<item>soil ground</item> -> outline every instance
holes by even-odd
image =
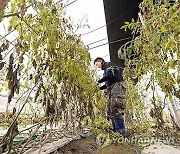
[[[73,141],[69,144],[68,144],[63,147],[59,149],[58,150],[58,154],[96,154],[96,152],[98,148],[97,144],[96,143],[95,138],[91,136],[88,137],[80,140],[74,141]]]
[[[123,147],[122,145],[110,145],[103,148],[102,149],[98,148],[98,146],[94,137],[90,136],[83,139],[75,141],[73,141],[63,147],[59,149],[58,150],[58,154],[137,154],[137,153],[133,148],[127,149],[127,147]],[[146,154],[180,154],[180,149],[179,145],[178,148],[174,148],[173,146],[161,144],[158,143],[147,147],[141,152],[139,153]]]
[[[88,137],[80,140],[74,141],[72,142],[59,149],[58,150],[58,154],[136,154],[134,150],[125,148],[121,146],[115,145],[110,145],[102,149],[98,148],[95,138],[91,136]],[[125,149],[127,150],[123,150],[123,148]]]

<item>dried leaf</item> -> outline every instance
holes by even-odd
[[[8,49],[9,45],[8,41],[5,45],[5,43],[2,44],[0,48],[4,51]]]
[[[3,60],[1,53],[0,54],[0,60]]]
[[[34,59],[32,62],[33,67],[36,69],[37,67],[36,61]]]
[[[22,5],[21,6],[20,12],[21,16],[24,16],[27,10],[25,3]]]
[[[14,61],[14,57],[13,53],[12,53],[9,58],[9,67],[12,67]]]
[[[0,70],[3,69],[5,63],[4,62],[0,62]]]

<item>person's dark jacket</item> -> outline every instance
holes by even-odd
[[[106,89],[108,87],[112,86],[114,83],[123,81],[122,70],[123,72],[122,68],[119,67],[115,64],[111,62],[104,62],[102,68],[103,71],[104,69],[104,75],[102,79],[98,80],[98,84],[99,83],[105,82],[105,85],[101,86],[100,89],[101,90]]]

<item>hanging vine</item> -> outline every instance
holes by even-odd
[[[144,0],[140,5],[140,18],[137,22],[133,19],[129,22],[125,22],[125,25],[121,28],[126,30],[128,29],[132,30],[132,33],[135,37],[135,39],[127,43],[119,49],[119,57],[125,59],[126,68],[125,69],[125,74],[132,80],[126,81],[129,82],[135,81],[134,83],[137,83],[137,81],[141,81],[145,75],[149,75],[149,81],[144,83],[144,92],[150,89],[154,92],[151,101],[153,106],[150,112],[150,116],[156,120],[157,127],[162,130],[162,126],[164,130],[165,129],[164,125],[163,114],[164,109],[167,104],[163,99],[159,100],[159,96],[155,95],[154,90],[159,86],[161,91],[163,91],[165,95],[165,99],[167,98],[171,104],[175,114],[177,124],[180,123],[180,116],[178,112],[175,108],[174,99],[179,100],[180,98],[180,89],[179,84],[180,80],[180,52],[179,48],[180,44],[180,5],[178,0],[172,3],[168,1],[163,1]],[[134,95],[128,95],[131,99]],[[138,87],[134,84],[134,87]]]
[[[12,146],[12,142],[15,136],[20,133],[19,128],[20,117],[28,104],[31,106],[31,111],[29,111],[32,121],[29,121],[30,125],[34,123],[36,128],[29,137],[19,153],[23,153],[24,148],[29,144],[33,135],[37,133],[38,130],[42,125],[49,126],[53,129],[54,125],[63,127],[63,131],[75,130],[94,125],[94,119],[98,120],[103,114],[101,109],[104,109],[105,105],[105,100],[96,83],[94,79],[94,74],[92,70],[90,70],[90,56],[86,47],[81,40],[80,36],[77,36],[73,31],[73,27],[68,19],[65,18],[62,4],[54,3],[51,1],[42,2],[36,1],[11,1],[11,10],[6,14],[11,14],[8,28],[9,32],[13,31],[17,31],[17,38],[15,42],[13,50],[7,48],[1,51],[2,58],[7,65],[1,66],[1,74],[6,75],[1,77],[3,88],[8,90],[8,105],[14,97],[18,98],[16,102],[20,104],[20,108],[16,110],[13,121],[9,122],[8,127],[8,131],[0,142],[0,153],[7,149],[9,153],[10,151],[18,152]],[[52,130],[41,139],[41,145],[46,142],[47,138],[52,132]],[[10,58],[9,59],[8,65],[6,60],[5,55]],[[38,106],[38,111],[32,106]],[[9,133],[16,130],[15,134]],[[33,9],[33,11],[28,11]]]

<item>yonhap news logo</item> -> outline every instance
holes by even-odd
[[[102,145],[108,140],[106,139],[110,140],[112,144],[118,144],[127,143],[132,144],[141,143],[139,144],[148,143],[152,144],[155,143],[160,143],[169,144],[176,143],[180,143],[180,138],[173,136],[162,136],[154,137],[144,136],[140,136],[124,137],[126,138],[122,137],[107,137],[109,136],[105,134],[101,134],[97,136],[97,141],[99,145]]]

